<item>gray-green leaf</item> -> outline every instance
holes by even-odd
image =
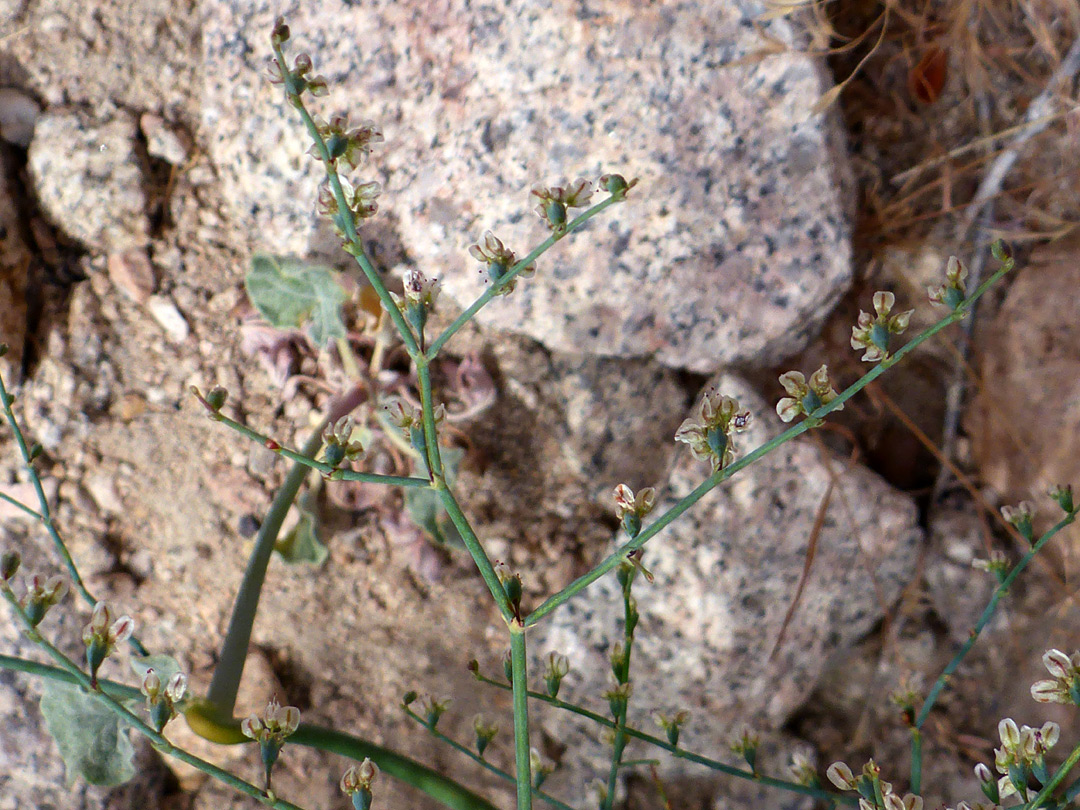
[[[307,562],[319,567],[327,559],[328,551],[320,536],[321,532],[320,521],[315,511],[317,505],[311,492],[301,495],[296,504],[300,514],[299,521],[293,529],[276,541],[274,549],[288,563],[295,564]]]
[[[119,717],[99,700],[74,685],[52,681],[46,684],[41,703],[41,710],[50,733],[56,741],[66,766],[69,786],[80,776],[91,784],[105,786],[119,785],[131,779],[135,772],[133,762],[134,750],[128,736],[128,730]]]
[[[444,508],[437,492],[433,489],[416,487],[405,489],[405,506],[413,522],[433,540],[439,545],[462,545],[460,535]],[[465,454],[464,450],[459,448],[443,448],[440,453],[444,477],[448,485],[452,485],[456,477],[457,471]],[[422,460],[417,460],[417,475],[427,476],[426,466]]]
[[[312,341],[320,349],[330,340],[346,336],[341,307],[347,296],[339,281],[337,272],[329,267],[307,264],[296,259],[259,253],[252,257],[250,269],[245,280],[245,287],[250,300],[262,316],[275,328],[307,328]]]

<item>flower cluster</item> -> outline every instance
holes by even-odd
[[[682,726],[688,721],[690,716],[688,711],[684,710],[680,710],[670,715],[659,712],[655,712],[653,715],[654,722],[664,731],[669,742],[672,746],[677,747]]]
[[[808,415],[822,406],[831,402],[838,396],[829,379],[827,366],[823,365],[812,374],[808,383],[800,371],[790,371],[780,376],[779,381],[790,396],[782,398],[777,404],[776,411],[781,420],[786,423],[801,415]],[[844,406],[840,405],[835,410],[842,410]]]
[[[118,644],[130,638],[134,629],[134,622],[130,616],[121,616],[113,622],[110,610],[104,602],[98,602],[95,606],[90,622],[84,628],[82,638],[87,648],[86,657],[90,672],[92,684],[96,686],[97,672],[103,662],[112,652]]]
[[[560,234],[566,231],[567,209],[587,206],[593,193],[591,182],[580,177],[571,183],[558,186],[548,187],[538,184],[531,189],[531,195],[537,198],[539,202],[535,210],[553,232]],[[619,187],[614,175],[605,175],[608,185]],[[620,190],[623,194],[628,187],[623,179],[623,186]]]
[[[26,585],[26,593],[21,601],[21,605],[31,625],[35,627],[43,620],[48,610],[63,599],[69,588],[67,583],[61,576],[53,576],[46,578],[38,573],[30,577]],[[18,567],[17,557],[15,559],[14,568]],[[14,575],[13,569],[10,575]],[[11,577],[5,576],[5,580]]]
[[[656,500],[656,490],[652,487],[645,488],[636,494],[625,484],[618,484],[614,491],[614,496],[617,516],[628,535],[632,538],[636,537],[640,531],[641,525],[641,520],[653,510]]]
[[[483,243],[471,245],[469,249],[470,254],[477,260],[486,264],[488,277],[497,286],[517,262],[515,253],[506,247],[490,230],[484,233]],[[535,272],[535,264],[530,264],[519,271],[514,278],[502,284],[496,291],[496,295],[508,295],[515,288],[517,279],[531,277]]]
[[[420,714],[424,722],[429,729],[435,729],[441,717],[445,712],[451,703],[451,698],[444,698],[438,699],[430,695],[425,695],[420,700]]]
[[[860,311],[857,324],[852,328],[851,347],[858,350],[866,350],[861,360],[869,362],[878,362],[889,358],[889,343],[891,334],[899,334],[906,330],[914,310],[892,314],[892,309],[895,304],[895,294],[879,291],[873,295],[873,304],[876,315],[872,317],[868,312]]]
[[[300,710],[292,706],[281,706],[278,700],[271,698],[262,717],[254,714],[241,721],[241,730],[244,735],[258,742],[264,767],[265,788],[270,790],[271,773],[285,740],[295,732],[299,726]]]
[[[516,616],[519,612],[523,589],[520,574],[513,572],[507,564],[501,561],[496,561],[493,567],[495,574],[503,588],[508,600]]]
[[[187,690],[187,680],[185,675],[180,672],[175,673],[169,680],[168,684],[163,687],[160,678],[153,668],[148,668],[143,678],[140,690],[147,699],[147,706],[153,727],[160,733],[165,726],[176,714],[175,706],[182,700]]]
[[[379,769],[371,759],[366,757],[359,766],[351,766],[344,774],[340,783],[341,790],[351,797],[354,810],[369,810],[372,802],[372,793],[371,788],[379,774]]]
[[[745,728],[739,738],[732,743],[730,747],[733,753],[740,755],[746,761],[752,772],[756,773],[756,760],[758,749],[760,745],[760,737],[752,732],[749,728]]]
[[[1042,658],[1043,663],[1053,679],[1036,681],[1031,688],[1032,697],[1038,702],[1080,705],[1080,651],[1075,652],[1070,656],[1056,649],[1052,649],[1045,652]]]
[[[362,456],[364,451],[360,442],[352,440],[355,424],[352,416],[344,416],[332,425],[328,425],[323,433],[323,439],[325,443],[324,458],[327,464],[335,468],[345,460],[352,461]]]
[[[375,181],[364,182],[355,187],[345,178],[340,178],[341,185],[346,206],[356,220],[371,218],[378,210],[377,198],[381,192],[381,185]],[[329,218],[336,234],[343,240],[347,239],[345,224],[346,219],[341,214],[337,198],[328,180],[324,180],[319,186],[316,204],[318,213]]]
[[[714,471],[719,471],[734,459],[736,452],[732,438],[733,434],[748,430],[752,421],[752,414],[747,410],[740,410],[738,401],[731,397],[722,395],[715,391],[710,391],[704,396],[700,408],[698,421],[691,419],[685,420],[675,434],[675,440],[688,444],[695,458],[711,460]]]
[[[339,158],[351,169],[355,169],[370,155],[374,144],[383,142],[384,138],[375,122],[365,121],[353,129],[349,129],[348,115],[338,113],[326,121],[316,117],[315,121],[316,129],[324,142],[331,161],[336,162]],[[321,151],[316,143],[309,148],[308,154],[321,159]]]
[[[309,92],[314,96],[324,96],[329,92],[325,78],[321,76],[308,76],[313,67],[311,57],[304,52],[296,57],[293,70],[289,72],[282,56],[280,62],[276,55],[269,59],[269,80],[274,84],[283,86],[290,103],[297,107],[301,106],[300,96],[305,92]],[[271,42],[275,50],[280,50],[281,46],[290,38],[290,30],[282,18],[278,16],[271,34]]]
[[[827,769],[827,777],[838,789],[856,791],[859,795],[859,810],[923,810],[923,801],[921,797],[910,793],[900,796],[895,793],[892,784],[880,779],[880,769],[872,759],[865,765],[859,777],[854,776],[850,768],[844,762],[835,762]]]
[[[555,767],[554,763],[542,757],[537,748],[530,748],[530,769],[533,779],[532,788],[539,789],[548,776],[554,771]]]
[[[475,737],[475,743],[478,755],[483,757],[485,750],[497,734],[499,730],[498,723],[488,723],[483,716],[478,714],[474,717],[473,726]]]
[[[432,311],[439,294],[440,288],[438,279],[428,279],[419,269],[412,269],[405,276],[403,286],[403,297],[391,292],[391,297],[398,309],[406,318],[416,331],[417,335],[422,335],[428,314]]]
[[[547,694],[553,698],[557,697],[562,680],[568,673],[570,668],[568,656],[555,652],[551,652],[544,658],[545,668],[543,676]]]
[[[1007,505],[1001,507],[1001,514],[1004,520],[1013,526],[1023,538],[1031,543],[1034,532],[1033,525],[1034,503],[1024,500],[1015,506]]]
[[[1033,776],[1040,784],[1046,784],[1051,777],[1044,756],[1056,743],[1060,735],[1060,728],[1056,723],[1048,722],[1038,729],[1026,725],[1019,727],[1010,717],[999,721],[998,729],[1002,747],[995,749],[995,768],[1002,776],[992,788],[984,781],[983,788],[989,798],[995,803],[1011,795],[1018,795],[1023,802],[1035,795],[1027,785]]]
[[[422,412],[401,398],[395,398],[385,405],[385,410],[388,418],[391,423],[400,429],[411,445],[420,455],[421,459],[426,459],[426,448]],[[434,420],[437,425],[446,417],[446,405],[440,404],[434,408]]]
[[[927,288],[929,300],[934,304],[943,305],[955,310],[964,302],[966,294],[965,280],[968,275],[968,270],[964,263],[955,256],[951,256],[948,261],[946,271],[946,284],[935,287],[931,286]]]

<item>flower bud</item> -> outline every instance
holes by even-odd
[[[476,737],[475,742],[478,755],[482,757],[487,747],[499,731],[498,725],[493,723],[487,723],[481,715],[476,715],[473,722],[473,726]]]
[[[288,25],[284,21],[284,17],[278,16],[274,24],[271,35],[271,42],[274,47],[279,47],[290,38],[290,30]]]
[[[1055,485],[1048,493],[1051,498],[1060,506],[1062,510],[1069,514],[1073,513],[1075,510],[1073,493],[1071,485]]]
[[[220,411],[227,399],[228,393],[226,389],[220,386],[215,386],[207,393],[207,403],[214,412]]]
[[[379,769],[369,758],[365,758],[359,766],[352,766],[346,771],[341,780],[340,785],[342,791],[350,796],[355,810],[370,810],[372,799],[372,785],[378,777]]]
[[[508,683],[513,684],[513,678],[512,657],[511,653],[508,649],[503,655],[502,660],[504,674]]]
[[[545,658],[545,668],[544,677],[547,694],[553,698],[557,697],[562,680],[569,671],[569,662],[566,656],[556,652],[551,652]]]
[[[20,566],[21,562],[21,556],[17,551],[11,550],[4,552],[0,558],[0,578],[6,582],[11,580]]]

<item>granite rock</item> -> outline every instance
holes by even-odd
[[[314,100],[317,111],[351,110],[354,120],[373,119],[387,138],[357,178],[383,183],[382,208],[391,211],[410,259],[441,276],[447,295],[463,305],[484,290],[467,248],[490,228],[521,256],[547,236],[527,193],[533,183],[617,171],[642,180],[628,200],[540,259],[538,275],[480,314],[483,326],[526,334],[556,350],[628,357],[651,355],[671,366],[709,373],[735,361],[771,362],[802,347],[850,281],[848,170],[834,118],[812,115],[811,106],[829,86],[819,63],[794,49],[759,60],[758,23],[769,39],[790,44],[795,37],[787,20],[766,20],[764,4],[715,0],[658,4],[517,0],[500,6],[455,0],[354,3],[338,0],[292,13],[290,53],[309,52],[331,85],[330,98]],[[301,125],[262,69],[276,4],[214,0],[205,4],[203,131],[232,207],[268,251],[304,254],[319,240],[313,203],[322,168],[304,153],[309,145]]]
[[[644,563],[655,573],[655,584],[640,582],[634,587],[641,615],[633,656],[632,725],[647,727],[649,711],[689,709],[694,718],[685,731],[686,747],[715,757],[746,724],[766,731],[777,729],[808,695],[828,662],[868,632],[913,576],[920,537],[915,504],[865,468],[852,466],[805,438],[785,444],[708,495],[646,548]],[[553,649],[568,655],[577,673],[568,681],[568,699],[593,705],[606,689],[607,657],[611,644],[622,637],[622,598],[614,575],[597,580],[586,596],[572,600],[536,628],[533,649],[538,657]],[[597,744],[595,730],[578,726],[563,713],[545,713],[543,722],[548,733],[581,755],[560,785],[591,779],[587,768],[602,768],[607,752]],[[713,382],[757,415],[752,430],[738,436],[737,447],[746,452],[780,432],[775,414],[737,378],[726,376]],[[708,466],[684,453],[676,462],[656,508],[659,515],[706,477]],[[796,610],[776,651],[785,617],[799,586],[818,509],[828,500],[812,567]],[[837,478],[830,496],[830,475]]]
[[[94,251],[105,252],[145,246],[150,239],[143,166],[136,149],[137,123],[130,115],[117,111],[102,123],[89,122],[77,113],[46,113],[37,122],[28,157],[31,178],[42,207],[61,229]]]

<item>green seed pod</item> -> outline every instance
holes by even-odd
[[[619,174],[609,174],[602,177],[600,181],[603,189],[613,195],[621,193],[627,189],[628,185],[624,177]]]
[[[6,551],[0,558],[0,576],[3,580],[8,581],[13,577],[20,567],[21,561],[21,557],[17,551]]]
[[[344,459],[346,455],[345,448],[340,444],[336,443],[332,443],[326,446],[324,454],[324,460],[332,467],[337,467]]]
[[[552,200],[545,206],[545,213],[548,220],[554,227],[560,227],[564,225],[566,221],[566,208],[564,204],[558,201]]]
[[[208,392],[206,399],[212,410],[216,412],[220,410],[226,402],[228,394],[227,390],[220,386],[216,386]]]

